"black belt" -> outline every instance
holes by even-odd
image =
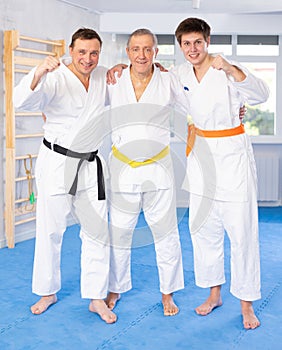
[[[43,143],[46,147],[56,152],[69,157],[80,159],[78,164],[76,173],[75,178],[71,187],[68,194],[74,195],[76,194],[78,179],[78,173],[83,161],[88,160],[86,161],[93,162],[96,158],[97,166],[97,172],[98,194],[98,200],[105,200],[105,188],[103,172],[102,163],[98,155],[97,156],[98,150],[94,151],[95,152],[81,153],[72,151],[61,146],[56,144],[51,145],[51,143],[44,138]]]

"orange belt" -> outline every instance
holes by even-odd
[[[245,125],[241,124],[237,127],[229,129],[217,130],[203,130],[196,128],[194,124],[192,124],[188,126],[188,133],[186,151],[186,156],[188,156],[192,150],[193,147],[195,142],[196,135],[203,137],[213,138],[214,137],[224,137],[233,136],[245,133],[244,126]]]

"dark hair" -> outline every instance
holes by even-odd
[[[157,47],[158,44],[156,35],[149,30],[150,29],[140,28],[131,33],[128,39],[127,44],[127,46],[128,48],[132,37],[137,36],[146,35],[150,35],[152,38],[154,45],[154,47]]]
[[[78,39],[85,40],[97,39],[99,41],[100,45],[101,46],[102,46],[102,42],[101,38],[97,32],[91,29],[87,28],[81,28],[77,30],[72,36],[70,47],[72,47],[73,49],[76,40]]]
[[[211,28],[210,27],[204,20],[197,18],[192,18],[192,17],[184,20],[179,24],[175,32],[175,35],[178,42],[181,46],[181,39],[183,34],[191,33],[195,32],[204,34],[203,35],[206,42],[207,40],[210,35]]]

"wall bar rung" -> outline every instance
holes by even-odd
[[[30,222],[36,220],[36,217],[34,217],[36,216],[25,219],[17,221],[15,221],[15,226]]]
[[[28,176],[23,176],[25,177],[19,177],[15,178],[15,182],[18,182],[28,180],[27,177]],[[33,175],[30,177],[33,179],[36,177]]]
[[[17,112],[16,111],[15,116],[19,117],[32,116],[42,116],[42,112]]]
[[[31,41],[40,43],[44,43],[44,44],[56,46],[61,47],[64,45],[60,42],[53,41],[49,40],[45,40],[37,38],[35,38],[27,36],[20,35],[19,38],[22,40]]]
[[[15,137],[16,139],[29,138],[34,138],[43,137],[44,135],[44,133],[38,133],[34,134],[24,134],[16,135]]]
[[[26,202],[27,202],[31,199],[27,198],[22,198],[15,200],[15,204],[20,204]],[[35,200],[37,197],[38,196],[35,196]]]
[[[32,154],[34,155],[30,155],[16,156],[15,159],[18,160],[22,160],[32,158],[37,158],[38,155],[36,154]]]
[[[56,56],[56,53],[50,51],[46,51],[33,49],[18,47],[14,50],[18,51],[32,53],[34,53],[42,55],[52,56]]]
[[[30,70],[23,69],[19,69],[15,68],[15,72],[17,73],[28,74]]]

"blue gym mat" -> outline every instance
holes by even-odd
[[[115,309],[118,316],[117,324],[106,325],[97,315],[88,311],[89,300],[80,299],[80,240],[78,236],[79,228],[76,224],[68,228],[65,234],[62,252],[62,289],[58,294],[59,301],[42,315],[33,315],[28,308],[39,298],[31,293],[31,279],[33,259],[34,239],[17,244],[14,249],[4,248],[0,250],[0,350],[30,350],[34,349],[47,350],[61,349],[98,350],[145,350],[236,349],[267,349],[272,350],[281,349],[282,337],[281,324],[282,316],[282,206],[273,208],[259,208],[262,282],[262,299],[253,304],[262,326],[255,330],[244,330],[240,313],[240,302],[229,293],[230,272],[229,265],[229,242],[226,238],[226,284],[222,287],[223,306],[216,309],[208,316],[198,316],[193,309],[203,302],[208,295],[208,291],[196,287],[194,283],[191,242],[187,226],[188,212],[180,209],[178,212],[180,220],[179,226],[182,247],[185,279],[185,289],[174,294],[174,298],[180,309],[180,313],[172,317],[164,317],[161,303],[154,249],[153,244],[132,250],[132,260],[133,290],[123,294]],[[138,225],[144,227],[144,219],[141,213]]]

